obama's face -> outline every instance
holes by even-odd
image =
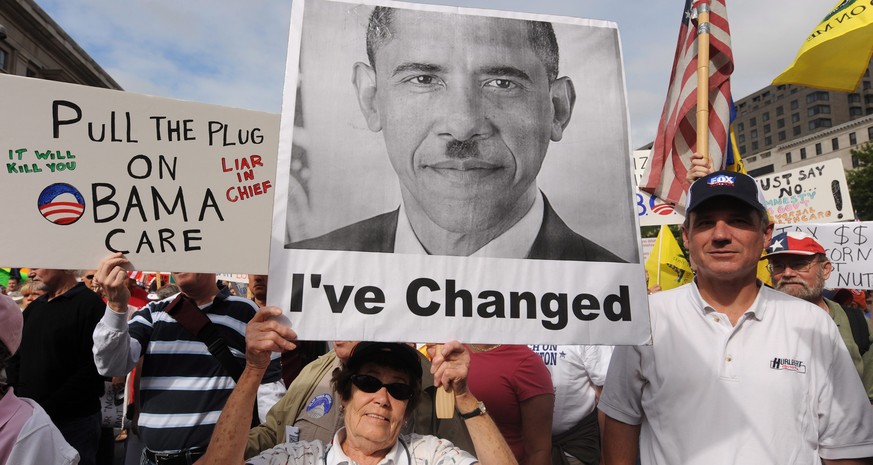
[[[531,206],[537,194],[536,180],[550,142],[560,140],[570,117],[575,99],[573,87],[568,78],[550,79],[542,58],[532,45],[528,21],[401,10],[394,10],[388,29],[389,36],[375,51],[375,69],[364,63],[355,64],[354,80],[361,108],[371,131],[382,131],[390,161],[399,178],[404,204],[410,209],[423,212],[432,221],[446,230],[459,233],[481,231],[499,226],[501,222],[518,220]]]

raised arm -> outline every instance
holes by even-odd
[[[447,391],[454,393],[456,407],[459,412],[467,413],[476,409],[479,402],[467,388],[467,377],[470,364],[470,357],[464,346],[457,341],[452,341],[443,345],[440,351],[433,354],[432,359],[432,371],[434,375],[434,385],[438,387],[444,386]],[[518,465],[514,455],[494,422],[489,415],[487,413],[464,420],[474,445],[477,458],[482,465]]]
[[[235,388],[224,407],[214,430],[206,454],[196,463],[214,465],[237,465],[244,462],[244,453],[252,416],[252,406],[255,400],[261,380],[270,362],[270,352],[278,352],[295,349],[296,345],[290,341],[297,338],[294,331],[270,318],[282,314],[278,307],[267,307],[259,310],[248,324],[246,330],[246,366]]]
[[[103,289],[107,302],[107,307],[103,316],[96,326],[93,335],[93,351],[95,363],[98,372],[104,376],[123,376],[130,372],[139,359],[142,351],[140,342],[130,337],[128,325],[128,304],[130,297],[130,292],[127,286],[128,275],[127,270],[131,268],[130,262],[120,253],[114,253],[103,260],[98,267],[94,282]]]

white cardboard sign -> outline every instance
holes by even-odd
[[[0,145],[4,163],[0,169],[0,191],[3,195],[5,221],[0,222],[0,235],[11,239],[0,243],[0,261],[7,265],[69,269],[92,269],[111,251],[123,251],[137,269],[200,272],[228,271],[266,273],[269,251],[269,231],[275,179],[278,115],[151,97],[124,92],[0,74],[0,99],[6,109],[0,116]]]
[[[374,9],[375,2],[299,0],[293,2],[284,97],[274,224],[268,303],[283,307],[301,339],[444,341],[451,339],[481,343],[642,344],[650,334],[638,225],[633,208],[627,106],[617,29],[615,24],[591,20],[379,1],[393,10]],[[368,24],[371,28],[372,58],[367,53]],[[552,54],[552,36],[561,53]],[[554,78],[548,75],[560,56]],[[569,252],[582,242],[591,245]],[[611,258],[594,251],[603,248]]]

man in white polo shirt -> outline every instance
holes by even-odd
[[[756,279],[757,262],[773,231],[760,190],[750,176],[721,170],[699,179],[690,187],[686,220],[682,227],[684,242],[697,269],[694,283],[650,296],[652,346],[615,348],[599,407],[607,416],[604,428],[604,458],[606,464],[633,464],[638,453],[643,464],[777,464],[868,463],[864,458],[873,456],[873,412],[841,337],[829,316],[814,305],[766,287]]]

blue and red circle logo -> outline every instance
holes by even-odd
[[[38,200],[38,208],[43,217],[54,224],[63,225],[68,225],[74,223],[84,214],[85,208],[85,200],[79,191],[74,187],[69,184],[63,183],[56,183],[46,187],[40,194]]]

